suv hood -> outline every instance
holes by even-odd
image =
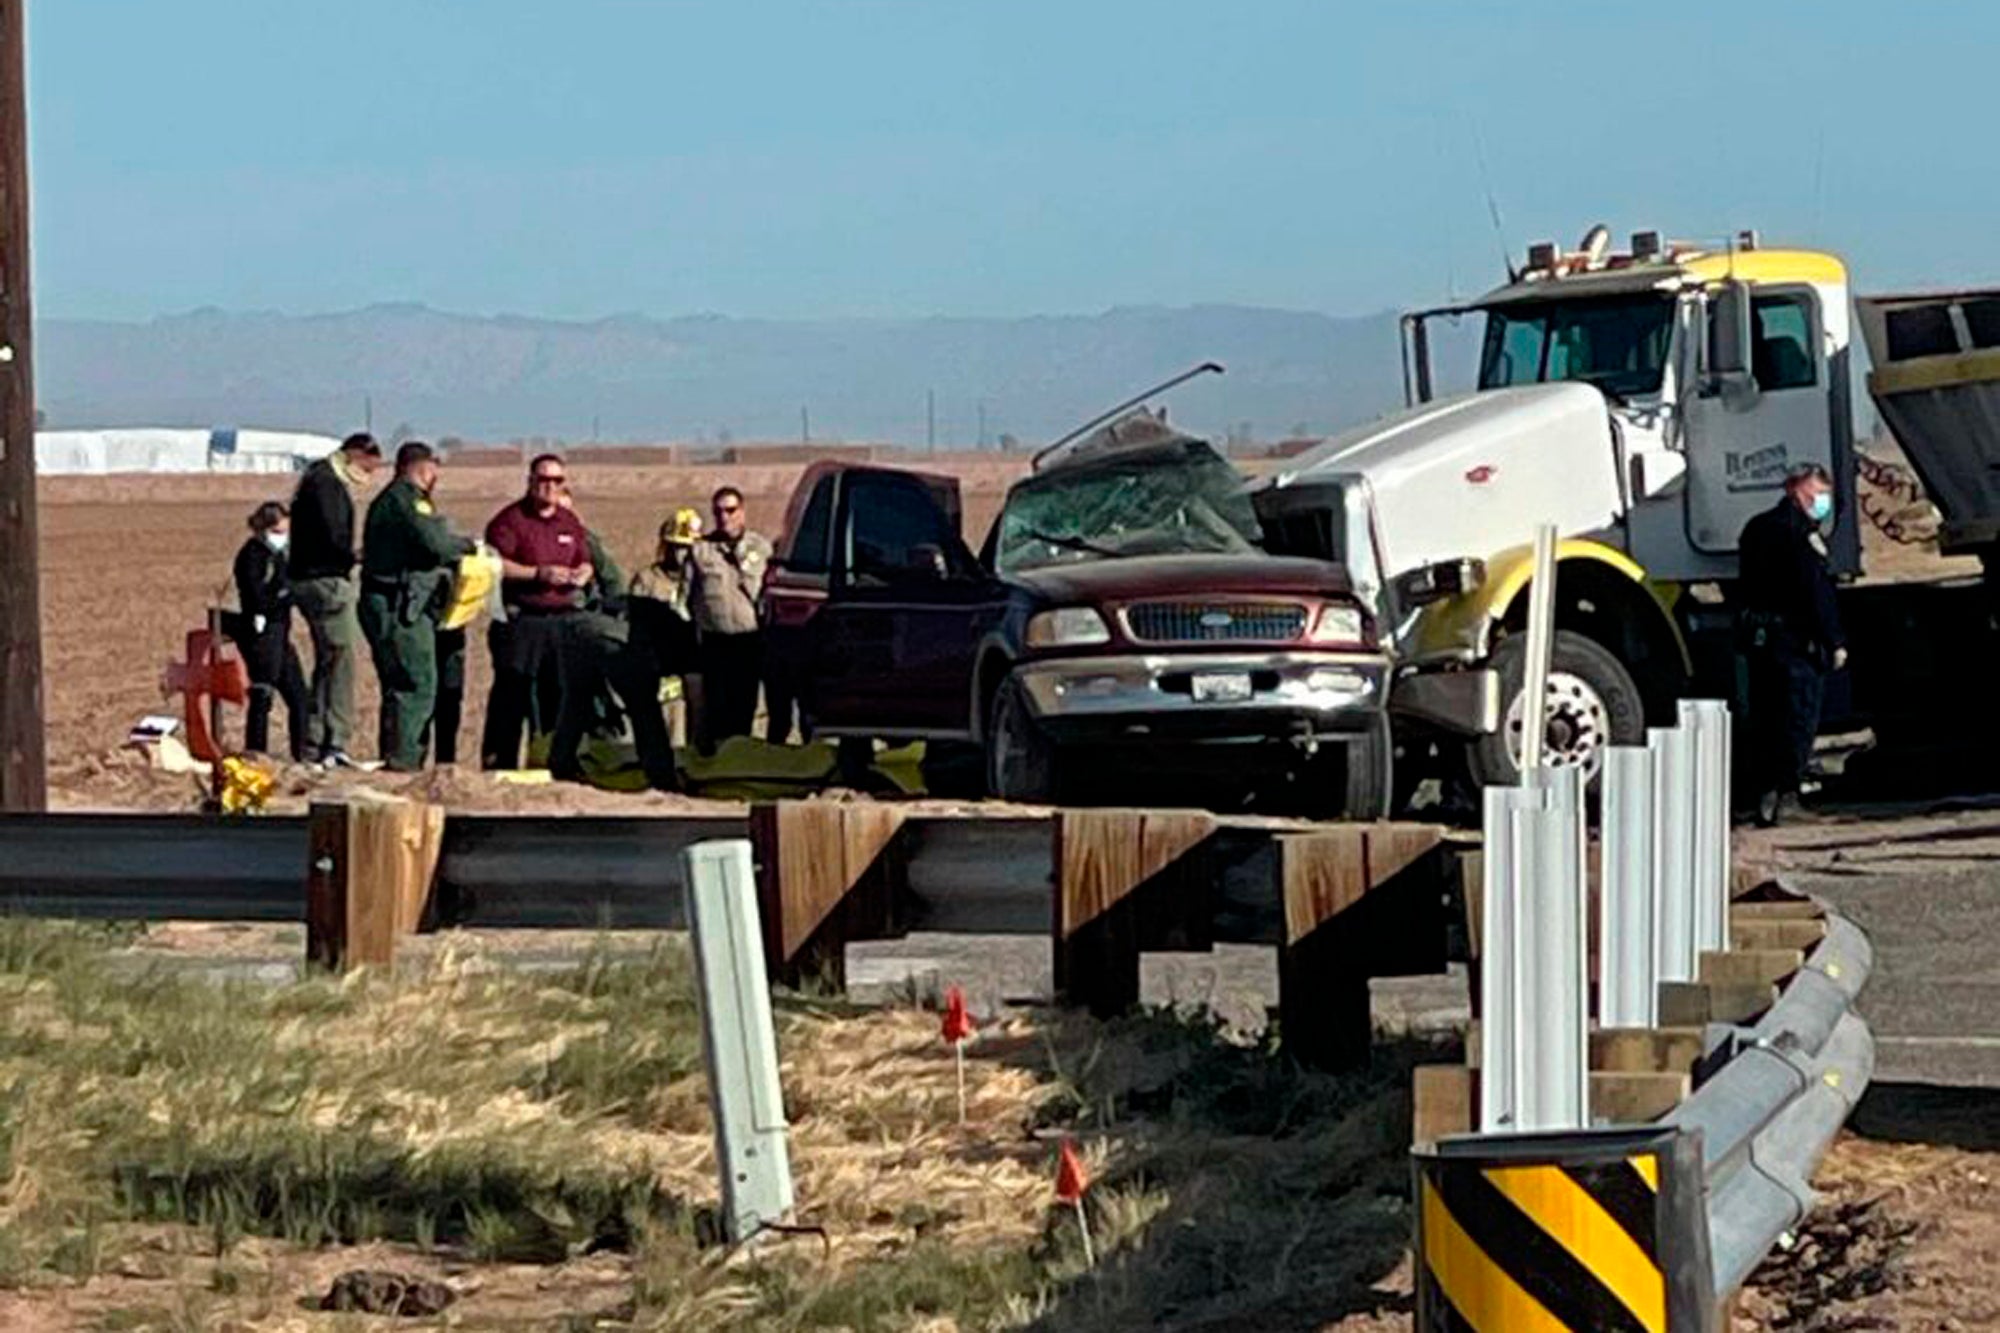
[[[1017,582],[1056,604],[1084,604],[1122,602],[1163,597],[1208,595],[1352,597],[1351,584],[1344,567],[1320,560],[1271,556],[1259,553],[1138,556],[1091,560],[1024,571],[1012,576]]]

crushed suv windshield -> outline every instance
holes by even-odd
[[[1204,444],[1165,456],[1154,450],[1134,458],[1058,469],[1023,482],[1009,494],[996,531],[995,566],[1004,573],[1066,563],[1145,555],[1197,553],[1240,553],[1254,551],[1261,534],[1255,513],[1238,473]]]
[[[1646,294],[1584,301],[1543,301],[1489,309],[1478,383],[1481,389],[1555,381],[1585,381],[1621,398],[1658,392],[1670,345],[1674,302],[1663,296]]]

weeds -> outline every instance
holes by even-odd
[[[793,1169],[803,1220],[826,1228],[827,1242],[783,1236],[737,1252],[711,1244],[702,1222],[715,1198],[711,1133],[689,959],[679,946],[543,974],[505,969],[450,946],[407,975],[312,977],[282,986],[228,985],[108,962],[124,935],[91,928],[0,920],[0,1285],[71,1283],[119,1266],[122,1228],[168,1225],[205,1267],[170,1300],[108,1318],[105,1326],[175,1328],[296,1301],[270,1266],[273,1246],[317,1247],[379,1241],[464,1260],[554,1263],[605,1250],[619,1253],[626,1297],[612,1315],[573,1322],[659,1329],[1125,1328],[1170,1323],[1289,1327],[1284,1311],[1361,1309],[1403,1247],[1408,1068],[1422,1047],[1388,1047],[1368,1074],[1338,1079],[1297,1070],[1274,1043],[1237,1043],[1205,1014],[1145,1013],[1110,1025],[1051,1013],[990,1025],[969,1055],[969,1126],[958,1126],[953,1065],[928,1014],[802,999],[779,1006]],[[1055,1138],[1080,1139],[1097,1178],[1088,1202],[1100,1263],[1085,1271],[1072,1214],[1051,1204]]]
[[[219,1255],[250,1234],[310,1245],[384,1238],[428,1245],[465,1242],[498,1256],[550,1258],[629,1236],[633,1216],[680,1209],[672,1181],[698,1181],[693,1152],[620,1130],[605,1114],[652,1080],[685,1076],[699,1048],[691,1034],[663,1045],[641,1013],[671,1024],[691,1003],[685,966],[669,956],[619,970],[589,965],[551,979],[472,969],[451,958],[411,979],[315,979],[280,988],[220,985],[155,969],[133,975],[106,962],[103,931],[8,919],[0,928],[0,1279],[23,1280],[34,1267],[85,1277],[101,1260],[96,1221],[106,1215],[198,1227]]]

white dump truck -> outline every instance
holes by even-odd
[[[1604,744],[1642,742],[1645,726],[1669,721],[1681,696],[1735,693],[1727,598],[1743,524],[1775,501],[1789,469],[1817,462],[1836,479],[1837,517],[1824,537],[1833,571],[1844,580],[1861,572],[1860,512],[1850,393],[1850,293],[1843,263],[1824,252],[1763,247],[1752,232],[1722,244],[1690,245],[1642,231],[1615,253],[1606,228],[1594,227],[1575,250],[1537,244],[1506,284],[1465,305],[1416,312],[1403,320],[1407,409],[1329,440],[1258,482],[1253,493],[1271,549],[1340,561],[1388,629],[1399,666],[1391,696],[1401,751],[1460,754],[1479,783],[1512,781],[1521,749],[1524,636],[1534,525],[1553,521],[1560,535],[1547,761],[1596,769]],[[1440,320],[1480,320],[1476,388],[1437,398],[1431,356]],[[1994,505],[1959,505],[1932,489],[1968,545],[1992,540]],[[1928,481],[1941,454],[1965,454],[1948,424],[1903,442]],[[1934,361],[1966,354],[1962,312],[1916,343],[1914,352]],[[1871,334],[1892,309],[1917,310],[1928,298],[1886,298],[1903,306],[1863,303]],[[1936,366],[1898,372],[1923,391],[1951,378]],[[1969,470],[1991,491],[1995,474],[1982,455]],[[1905,614],[1902,604],[1856,610],[1860,618]]]

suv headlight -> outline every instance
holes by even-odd
[[[1111,637],[1107,623],[1096,610],[1086,607],[1069,607],[1039,613],[1029,620],[1025,633],[1026,645],[1033,648],[1097,645],[1109,642]]]
[[[1328,604],[1321,607],[1308,634],[1308,641],[1315,644],[1336,644],[1364,646],[1367,640],[1365,615],[1359,607],[1340,604]]]

